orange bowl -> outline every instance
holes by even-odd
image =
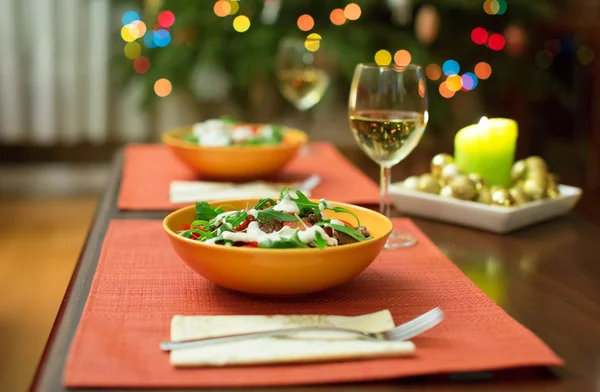
[[[337,286],[357,276],[371,264],[382,250],[392,230],[392,223],[388,218],[377,212],[350,204],[331,202],[335,205],[343,207],[355,213],[370,232],[372,239],[356,243],[318,249],[270,249],[239,247],[229,247],[221,245],[213,245],[186,238],[177,234],[185,224],[195,220],[195,205],[190,206],[174,211],[164,219],[163,226],[176,253],[194,271],[215,284],[228,289],[251,294],[273,296],[288,296],[312,293]],[[255,205],[258,199],[240,199],[211,202],[212,207],[227,204],[239,210],[249,205]],[[351,215],[325,210],[324,215],[353,222]]]
[[[242,146],[206,147],[189,143],[183,140],[183,136],[192,130],[192,126],[186,126],[165,132],[162,136],[162,141],[172,152],[178,158],[188,166],[204,177],[211,179],[230,180],[252,180],[267,177],[278,172],[296,155],[300,148],[307,143],[308,137],[304,132],[286,127],[282,143],[275,145],[240,147]]]

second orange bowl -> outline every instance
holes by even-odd
[[[241,147],[237,146],[225,147],[205,147],[186,142],[181,138],[191,130],[191,125],[165,132],[162,136],[162,141],[176,157],[203,177],[218,180],[251,180],[263,178],[276,174],[295,157],[298,152],[308,141],[307,134],[297,129],[286,128],[283,142],[277,145]]]

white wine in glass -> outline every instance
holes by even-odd
[[[365,154],[380,165],[381,172],[380,191],[380,212],[390,217],[390,209],[388,193],[391,178],[391,168],[409,155],[419,143],[427,125],[428,119],[426,87],[423,70],[419,65],[397,66],[380,66],[373,64],[360,64],[356,67],[350,90],[349,107],[350,126],[355,140]],[[385,248],[397,248],[411,246],[417,243],[416,238],[406,233],[393,232],[389,238]]]
[[[316,46],[317,50],[313,51],[308,50],[305,45],[305,41],[298,38],[285,37],[280,41],[277,54],[276,72],[280,90],[283,96],[300,111],[306,111],[311,108],[319,102],[329,87],[330,81],[330,77],[327,71],[323,50],[320,45]]]

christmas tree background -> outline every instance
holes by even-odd
[[[447,103],[461,94],[476,94],[486,104],[510,98],[515,85],[529,102],[551,96],[568,107],[566,87],[549,72],[540,53],[544,43],[537,35],[539,24],[560,14],[566,3],[560,0],[449,0],[427,1],[405,0],[354,0],[360,8],[360,17],[355,20],[346,19],[340,25],[332,22],[332,12],[337,9],[344,10],[351,1],[327,0],[274,0],[206,1],[188,0],[140,1],[118,0],[121,5],[138,13],[147,29],[146,33],[128,41],[139,43],[141,52],[123,56],[123,38],[115,39],[116,82],[121,85],[141,80],[145,87],[140,104],[149,109],[158,98],[155,82],[160,79],[169,80],[173,90],[183,91],[200,104],[231,101],[244,110],[245,120],[255,120],[251,104],[252,89],[257,83],[276,86],[276,60],[278,43],[282,37],[298,37],[304,40],[310,32],[322,36],[323,49],[335,65],[330,75],[342,93],[337,99],[345,99],[356,63],[373,61],[377,51],[386,50],[393,57],[398,50],[409,51],[412,63],[420,64],[427,70],[429,99],[432,125],[445,121],[452,115]],[[448,75],[438,73],[450,59],[456,61],[460,67],[459,76],[468,72],[480,76],[475,66],[483,62],[490,66],[491,76],[477,78],[476,88],[449,92],[440,85],[447,82]],[[310,14],[315,26],[306,32],[299,28],[298,17]],[[241,33],[234,28],[236,17],[248,17],[251,26]],[[160,25],[161,12],[166,10],[174,15],[174,22],[166,28]],[[140,56],[146,59],[150,67],[135,68]],[[122,33],[128,20],[118,27]]]

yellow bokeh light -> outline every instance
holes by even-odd
[[[440,66],[436,64],[429,64],[426,68],[426,73],[427,77],[431,80],[437,80],[441,77],[442,71]]]
[[[237,13],[239,10],[239,5],[238,1],[234,0],[229,0],[228,2],[231,8],[229,12],[229,15],[233,15]]]
[[[214,8],[213,9],[215,14],[220,17],[224,17],[228,15],[231,11],[231,6],[229,2],[224,0],[219,0],[214,4]]]
[[[243,15],[238,15],[233,21],[233,27],[236,31],[241,33],[246,31],[249,29],[250,25],[250,20],[247,16]]]
[[[400,50],[395,53],[394,57],[394,61],[397,65],[402,66],[406,66],[410,63],[412,58],[409,52],[405,50]]]
[[[130,31],[134,26],[137,30],[137,38],[140,38],[144,36],[147,30],[147,27],[145,23],[141,21],[137,20],[138,21],[134,21],[129,25]]]
[[[142,48],[140,44],[136,42],[130,42],[125,45],[124,51],[126,56],[126,57],[132,60],[136,59],[137,58],[141,55]]]
[[[487,63],[485,62],[481,62],[476,65],[474,70],[476,75],[479,79],[485,80],[485,79],[489,78],[492,72],[491,66]]]
[[[447,98],[452,98],[455,94],[455,92],[449,89],[446,83],[447,82],[442,82],[439,87],[439,92],[442,97]]]
[[[460,75],[452,75],[447,78],[446,83],[448,89],[454,92],[455,92],[459,91],[462,87],[462,79]]]
[[[498,1],[499,0],[492,0],[489,7],[492,14],[496,15],[499,11],[500,9],[500,5]]]
[[[375,61],[377,65],[382,66],[386,66],[390,64],[392,60],[392,57],[390,52],[382,49],[375,53]]]
[[[322,38],[319,34],[315,33],[310,33],[307,37],[305,41],[305,48],[310,51],[313,52],[317,51],[320,47],[320,43]]]
[[[167,79],[166,78],[162,78],[158,80],[157,80],[154,85],[154,90],[156,94],[160,97],[164,97],[168,96],[171,92],[172,90],[172,86],[171,82]]]
[[[331,22],[335,25],[343,25],[346,21],[346,17],[344,12],[345,11],[340,8],[336,8],[338,9],[335,9],[331,12],[330,17]]]
[[[299,17],[297,21],[298,28],[303,31],[307,31],[311,30],[314,26],[314,20],[311,15],[305,14]]]
[[[344,12],[345,16],[348,20],[358,20],[361,15],[361,9],[359,5],[354,3],[350,3],[344,8]]]
[[[138,37],[139,33],[138,28],[130,24],[127,25],[123,26],[121,30],[121,35],[122,39],[126,42],[131,42],[135,41]]]

